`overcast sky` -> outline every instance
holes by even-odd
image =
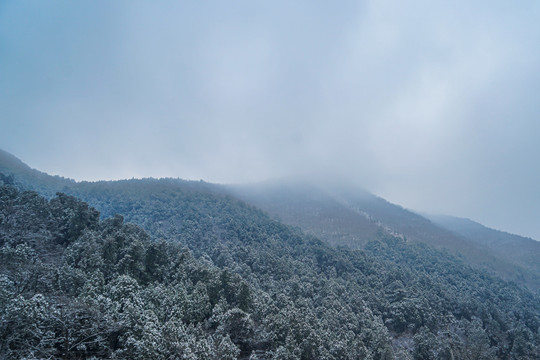
[[[464,216],[496,228],[540,239],[540,1],[526,1],[233,1],[4,1],[0,2],[0,146],[39,170],[81,180],[168,176],[219,182],[245,182],[301,175],[317,177],[328,175],[356,182],[392,202],[415,210]]]

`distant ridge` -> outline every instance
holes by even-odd
[[[74,180],[58,176],[53,176],[32,168],[15,156],[4,150],[0,149],[0,171],[5,177],[4,182],[8,182],[13,181],[19,188],[27,190],[34,190],[49,198],[55,195],[57,192],[66,190],[66,188],[75,184]]]
[[[278,182],[274,181],[255,185],[231,186],[230,191],[236,196],[268,212],[273,216],[290,225],[299,227],[304,231],[320,238],[335,246],[344,246],[361,249],[371,239],[379,234],[385,234],[401,237],[408,241],[425,243],[464,257],[472,264],[496,273],[504,278],[525,284],[533,289],[540,289],[540,268],[537,264],[538,257],[526,255],[540,253],[540,243],[533,240],[523,241],[511,241],[515,239],[520,240],[520,236],[506,237],[506,246],[493,246],[487,241],[478,241],[472,237],[445,226],[430,218],[418,214],[391,203],[358,187],[347,185],[317,185],[307,182]],[[483,227],[487,238],[498,232]]]
[[[481,246],[487,247],[499,256],[503,256],[509,258],[527,268],[540,273],[540,242],[533,239],[492,229],[469,219],[442,215],[425,215],[432,221],[438,225],[475,243]]]

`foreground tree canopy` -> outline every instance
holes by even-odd
[[[370,241],[364,250],[336,249],[270,218],[260,211],[228,196],[217,193],[203,183],[177,183],[149,180],[125,182],[87,184],[77,192],[102,212],[75,197],[61,193],[49,200],[31,191],[21,191],[11,186],[0,186],[0,357],[8,359],[32,358],[213,359],[535,359],[540,358],[540,298],[526,289],[471,268],[459,259],[431,248],[384,235]]]

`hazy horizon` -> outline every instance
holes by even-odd
[[[77,1],[3,1],[0,8],[0,146],[37,170],[78,180],[103,180],[148,177],[175,177],[221,183],[253,182],[288,177],[330,177],[355,183],[392,202],[417,211],[470,218],[492,228],[540,239],[540,165],[536,159],[539,152],[540,78],[540,3],[533,1],[510,3],[501,1],[453,2],[346,1],[338,5],[320,1],[255,3],[246,1],[192,3],[123,1],[109,2]]]

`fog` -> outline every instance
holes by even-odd
[[[539,160],[540,108],[540,2],[480,1],[476,2],[396,1],[329,2],[321,1],[209,1],[201,2],[1,1],[0,6],[0,146],[39,170],[81,180],[115,179],[137,177],[177,177],[223,183],[251,182],[284,177],[336,178],[354,182],[395,203],[414,210],[468,217],[488,226],[540,239],[540,164]]]

